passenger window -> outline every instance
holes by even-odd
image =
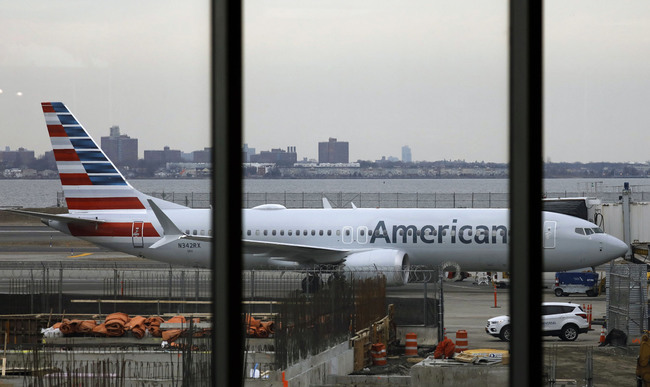
[[[593,230],[589,228],[585,228],[584,230],[586,235],[591,235],[593,234]]]
[[[324,234],[323,230],[320,230],[319,233],[320,236],[323,236]]]
[[[264,230],[263,232],[264,236],[267,236],[268,234],[268,230]]]
[[[260,234],[260,230],[256,230],[255,233],[256,236],[259,236]]]
[[[186,229],[188,230],[185,230],[185,234],[189,235],[190,234],[190,230]]]
[[[303,233],[304,236],[307,236],[308,234],[308,230],[304,230]]]
[[[578,234],[583,235],[585,235],[584,229],[582,228],[575,228],[575,232]]]
[[[328,230],[327,233],[328,236],[331,236],[332,234],[331,230]]]
[[[208,230],[208,235],[211,236],[212,236],[212,230],[210,230],[212,229]],[[248,230],[249,234],[250,236],[250,230]]]
[[[197,235],[197,230],[195,230],[197,229],[193,230],[193,235]]]
[[[251,230],[247,230],[247,235],[250,236],[251,236],[252,233]]]
[[[350,231],[351,230],[347,229],[345,231],[345,236],[349,236],[350,235]]]
[[[407,235],[409,236],[412,236],[413,232],[412,229],[410,229],[407,231]]]
[[[284,236],[284,230],[280,230],[280,235],[283,236]]]
[[[296,234],[295,232],[296,236],[300,236],[300,230],[296,230]]]
[[[341,235],[340,230],[336,230],[336,235],[339,236]]]
[[[365,231],[364,229],[360,229],[359,232],[361,236],[364,236],[365,235]]]
[[[314,236],[315,236],[316,233],[315,230],[311,230],[311,235]]]
[[[292,230],[288,230],[288,236],[292,236],[293,234]]]
[[[276,230],[272,230],[272,235],[275,236],[276,234]]]
[[[203,235],[201,236],[205,235],[205,230],[201,230],[200,233],[200,235]]]

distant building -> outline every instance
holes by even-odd
[[[329,138],[328,142],[318,142],[318,163],[349,163],[349,142],[338,142],[336,138]]]
[[[289,164],[293,164],[297,162],[297,155],[295,146],[289,146],[286,151],[282,149],[271,149],[271,151],[261,151],[260,154],[250,155],[250,163],[274,163]]]
[[[112,126],[110,129],[110,135],[107,137],[101,137],[101,148],[112,161],[117,165],[135,165],[138,160],[138,139],[129,137],[128,135],[120,134],[120,130],[119,126]]]
[[[212,152],[212,148],[210,147],[206,147],[202,150],[192,152],[192,162],[197,163],[211,163]]]
[[[163,150],[144,150],[144,160],[146,164],[153,165],[162,165],[170,162],[175,163],[182,162],[181,151],[179,150],[172,150],[169,146],[165,146]]]
[[[412,161],[411,149],[410,147],[405,145],[405,146],[402,147],[402,162],[407,163],[411,163]]]
[[[34,151],[28,150],[21,147],[17,150],[12,151],[9,147],[5,147],[5,151],[0,151],[0,162],[2,162],[5,168],[14,168],[23,167],[32,164],[35,160]]]
[[[256,148],[252,148],[248,147],[248,144],[244,144],[242,150],[242,162],[246,163],[251,162],[251,156],[256,154]]]

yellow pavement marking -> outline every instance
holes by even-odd
[[[92,253],[83,253],[81,254],[80,254],[68,256],[68,258],[73,258],[82,257],[94,254]]]

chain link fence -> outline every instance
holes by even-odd
[[[333,207],[340,208],[350,208],[353,204],[358,207],[371,208],[507,208],[509,204],[509,193],[390,193],[368,192],[246,192],[242,196],[242,208],[250,208],[265,204],[281,204],[288,208],[321,208],[323,204],[322,199],[326,197]],[[212,193],[201,193],[149,192],[148,195],[192,208],[210,208],[212,197]],[[561,192],[545,192],[543,196],[547,198],[590,197],[597,197],[604,203],[615,203],[620,201],[620,192],[566,191]],[[650,201],[650,192],[633,192],[632,199],[639,202]],[[57,207],[66,207],[63,192],[57,192]]]
[[[607,326],[608,332],[615,328],[623,331],[627,336],[629,344],[636,338],[638,339],[648,327],[647,284],[647,265],[643,264],[619,264],[607,266]]]

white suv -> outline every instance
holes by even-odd
[[[565,341],[574,341],[580,333],[588,333],[588,324],[587,315],[578,304],[559,302],[546,302],[542,304],[542,335],[547,336],[556,336]],[[487,333],[504,341],[510,341],[511,337],[511,333],[510,316],[504,315],[489,319],[485,329]]]

